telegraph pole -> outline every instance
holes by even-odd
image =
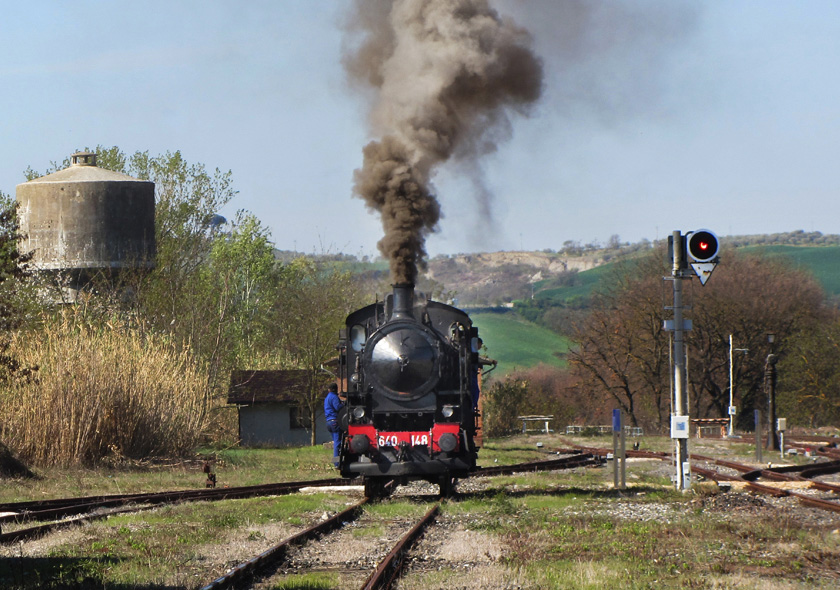
[[[776,364],[778,361],[778,356],[772,352],[766,357],[765,370],[765,393],[768,413],[767,420],[768,427],[767,432],[767,438],[765,448],[769,450],[779,450],[779,443],[776,430],[776,387],[777,375]]]

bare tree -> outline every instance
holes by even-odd
[[[665,316],[661,284],[664,271],[663,257],[647,257],[642,260],[620,264],[611,278],[608,289],[595,295],[592,310],[584,320],[575,324],[572,337],[579,345],[568,353],[573,370],[583,385],[592,392],[594,404],[614,403],[627,414],[634,427],[642,423],[659,428],[664,423],[669,395],[668,366],[669,341],[663,328]]]
[[[783,355],[791,338],[827,316],[823,292],[813,278],[775,258],[742,255],[725,252],[715,274],[703,288],[696,283],[686,289],[686,316],[693,320],[693,330],[688,333],[689,377],[693,415],[700,417],[725,416],[729,402],[728,364],[728,340],[731,333],[738,347],[750,349],[749,356],[737,359],[734,373],[739,405],[744,408],[764,403],[755,397],[761,390],[764,360],[769,351],[767,333],[776,334],[775,353]],[[670,399],[670,339],[663,327],[671,291],[662,279],[669,274],[663,250],[659,248],[654,254],[635,263],[627,262],[615,275],[606,291],[596,296],[590,314],[575,327],[574,337],[579,346],[568,355],[577,377],[593,391],[594,403],[612,402],[625,411],[633,424],[642,423],[661,428],[665,425]]]
[[[791,344],[788,356],[779,366],[780,385],[779,406],[780,414],[798,423],[814,428],[827,425],[840,423],[840,365],[836,362],[840,354],[840,318],[834,317],[831,321],[823,323],[811,330],[803,331]]]
[[[729,337],[731,333],[736,347],[749,350],[748,355],[733,361],[733,379],[741,409],[764,408],[763,389],[765,359],[771,351],[768,334],[776,335],[772,351],[784,358],[793,339],[829,318],[830,312],[825,303],[825,293],[812,276],[775,257],[744,256],[728,253],[723,256],[719,266],[705,287],[696,290],[691,312],[694,328],[689,337],[690,355],[690,379],[696,416],[726,416],[729,399]],[[740,425],[747,428],[752,425],[751,413],[742,411]]]

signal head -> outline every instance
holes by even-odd
[[[709,230],[701,229],[688,234],[686,238],[686,249],[689,257],[696,262],[712,262],[717,258],[719,251],[719,242],[717,236]]]

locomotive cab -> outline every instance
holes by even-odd
[[[347,318],[340,344],[340,369],[347,396],[345,417],[341,426],[343,435],[339,466],[342,477],[364,476],[367,493],[381,492],[386,481],[421,479],[440,484],[443,495],[451,492],[453,478],[461,477],[475,469],[477,456],[476,435],[476,413],[478,360],[477,332],[467,314],[451,306],[429,300],[415,293],[413,285],[396,285],[386,299],[352,313]]]

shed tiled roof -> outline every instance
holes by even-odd
[[[264,403],[293,403],[295,394],[302,394],[307,391],[311,374],[305,370],[232,370],[227,400],[228,404],[248,405]]]

